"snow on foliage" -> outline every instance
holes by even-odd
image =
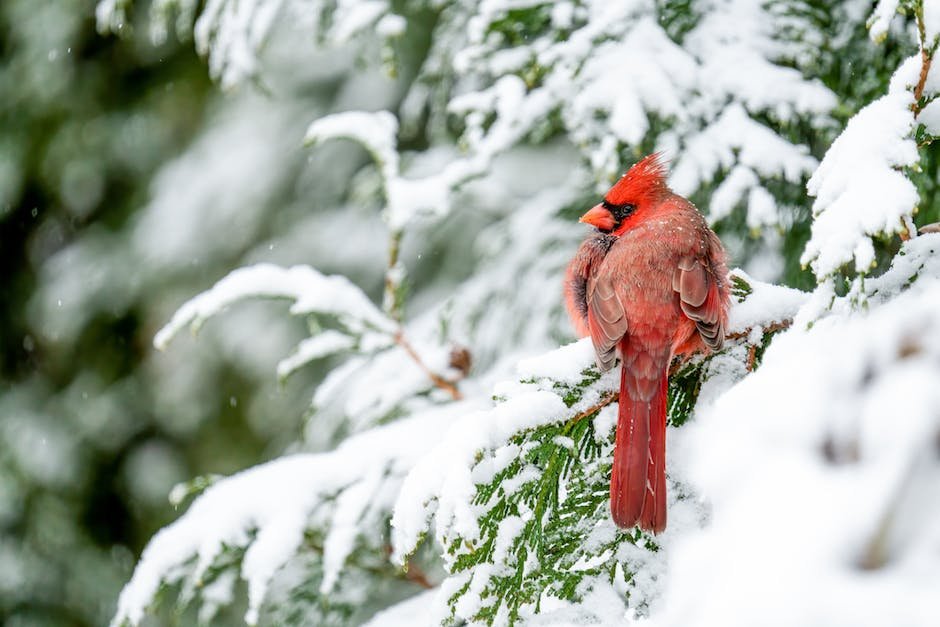
[[[937,588],[933,575],[940,539],[940,399],[936,382],[940,376],[940,281],[925,278],[907,292],[862,316],[830,316],[806,331],[796,328],[778,337],[765,354],[761,368],[723,395],[689,430],[687,476],[700,495],[711,503],[711,522],[705,529],[691,531],[674,554],[664,602],[655,623],[665,625],[739,625],[774,624],[928,625]]]
[[[570,602],[588,593],[604,578],[629,598],[631,607],[646,607],[661,592],[658,577],[665,569],[666,547],[691,528],[702,525],[704,508],[685,486],[688,480],[680,473],[670,471],[670,526],[665,534],[656,538],[638,532],[617,530],[609,518],[607,485],[617,410],[606,406],[619,386],[619,371],[598,373],[589,338],[545,354],[519,363],[520,381],[501,383],[494,390],[498,403],[491,409],[458,419],[445,438],[415,465],[402,486],[392,519],[394,559],[403,564],[433,523],[435,542],[444,549],[444,565],[453,574],[442,583],[433,623],[461,620],[506,625],[533,614],[545,598]],[[771,330],[790,317],[805,300],[805,294],[735,276],[736,306],[745,310],[736,316],[730,332],[739,338],[720,353],[678,368],[671,382],[670,423],[677,427],[688,419],[703,385],[713,388],[703,397],[711,398],[745,374],[748,347],[765,346],[773,332],[763,333],[761,325]],[[747,321],[755,331],[748,333],[734,327]]]
[[[825,279],[853,261],[855,273],[869,273],[876,264],[876,253],[872,238],[886,238],[899,234],[906,238],[913,236],[913,217],[918,208],[919,193],[906,171],[917,171],[920,160],[916,132],[920,123],[930,137],[936,130],[935,99],[940,91],[932,70],[932,63],[940,33],[934,23],[940,4],[929,0],[902,4],[914,15],[921,51],[902,62],[890,80],[887,94],[867,105],[850,120],[842,134],[835,140],[806,187],[814,197],[812,233],[801,259],[802,264],[810,264],[818,278]],[[882,40],[901,3],[882,0],[869,20],[872,38]]]
[[[546,134],[543,127],[556,111],[566,134],[580,147],[603,187],[618,175],[625,147],[642,145],[660,120],[669,122],[653,146],[675,160],[671,183],[680,193],[691,194],[736,167],[751,172],[756,180],[725,201],[733,205],[746,198],[749,210],[765,215],[768,196],[746,196],[759,179],[781,178],[797,184],[817,165],[805,146],[792,143],[784,134],[754,118],[767,111],[783,121],[803,114],[815,125],[824,125],[836,98],[823,84],[777,62],[786,61],[782,46],[774,42],[777,14],[757,2],[716,2],[679,45],[665,31],[652,7],[646,3],[614,3],[597,0],[575,7],[563,19],[539,2],[524,38],[503,28],[513,11],[521,10],[513,4],[485,3],[470,21],[469,42],[454,56],[456,65],[478,79],[512,72],[493,81],[491,88],[457,96],[450,108],[466,116],[468,127],[463,136],[470,146],[510,145],[528,136]],[[758,225],[777,222],[757,216],[750,221]],[[512,143],[499,137],[510,134]]]
[[[195,297],[180,307],[170,322],[155,335],[154,345],[164,349],[172,337],[189,324],[195,330],[206,320],[234,302],[250,297],[284,298],[294,301],[290,310],[292,314],[301,315],[314,313],[335,316],[350,332],[360,335],[370,332],[393,334],[396,329],[395,324],[376,308],[364,293],[343,276],[326,276],[307,266],[297,266],[286,269],[269,264],[258,265],[235,270],[206,292]]]
[[[209,0],[203,4],[195,0],[156,0],[150,4],[151,38],[159,44],[166,39],[171,23],[175,21],[175,32],[183,38],[193,37],[198,52],[208,58],[210,74],[226,88],[234,87],[241,83],[259,78],[263,67],[260,57],[274,30],[279,19],[293,22],[305,30],[313,31],[319,41],[337,48],[360,37],[368,42],[377,26],[380,35],[388,39],[399,36],[402,31],[400,17],[391,12],[387,0],[341,0],[337,3],[321,0]],[[128,25],[128,12],[133,8],[134,0],[100,0],[96,12],[98,27],[101,32],[122,32]],[[322,13],[332,11],[332,19],[327,23],[322,22]]]
[[[407,178],[400,176],[399,157],[396,147],[398,125],[396,117],[385,110],[377,113],[357,112],[344,112],[317,119],[308,128],[304,139],[309,145],[335,138],[351,139],[363,145],[375,160],[381,175],[387,203],[385,214],[386,221],[392,233],[400,232],[414,219],[423,215],[439,216],[446,215],[450,209],[450,194],[458,185],[483,172],[485,168],[483,164],[469,166],[464,162],[451,163],[445,170],[435,175],[419,178]]]
[[[418,349],[422,362],[417,365],[402,342],[402,328],[376,307],[362,291],[344,276],[325,276],[309,266],[280,267],[272,264],[258,264],[233,271],[207,291],[184,303],[154,338],[154,346],[164,350],[172,338],[188,325],[196,332],[210,317],[218,315],[236,302],[247,299],[271,298],[291,300],[290,314],[312,318],[311,336],[300,342],[293,354],[283,359],[276,369],[281,379],[311,362],[341,352],[350,353],[344,364],[332,371],[318,388],[312,399],[312,411],[317,419],[309,438],[311,444],[326,444],[338,431],[355,432],[382,423],[392,415],[416,411],[441,400],[429,393],[434,384],[428,377],[428,370],[449,374],[447,346],[425,341],[406,345],[412,350]],[[321,324],[339,324],[342,330],[322,328]]]
[[[305,135],[305,141],[310,144],[334,138],[346,138],[356,141],[366,147],[378,165],[385,183],[399,176],[399,157],[396,147],[396,138],[398,130],[398,122],[394,115],[386,111],[371,113],[367,112],[349,111],[331,115],[318,119],[309,126]]]
[[[433,624],[621,624],[626,620],[667,625],[763,622],[770,607],[783,624],[854,622],[872,625],[892,601],[885,594],[863,615],[848,602],[852,595],[874,596],[871,576],[888,582],[912,613],[923,607],[937,542],[936,509],[924,504],[936,474],[937,400],[928,381],[936,366],[937,236],[916,236],[912,220],[920,195],[907,174],[921,159],[914,136],[936,90],[923,62],[932,58],[934,3],[904,2],[924,34],[923,50],[897,68],[874,64],[874,81],[894,70],[886,93],[858,111],[822,158],[818,137],[833,137],[847,97],[817,77],[848,74],[853,61],[839,58],[867,17],[855,4],[705,0],[682,3],[508,0],[411,3],[400,17],[383,2],[220,1],[197,12],[195,33],[223,86],[264,71],[257,56],[278,11],[307,11],[309,33],[334,46],[366,31],[399,37],[434,11],[432,41],[397,112],[344,110],[314,120],[306,132],[309,144],[345,137],[363,145],[375,162],[389,246],[385,302],[378,308],[354,282],[301,266],[286,269],[264,264],[238,270],[183,306],[156,338],[157,344],[246,297],[288,298],[311,322],[311,336],[277,367],[281,378],[313,359],[339,355],[315,392],[303,445],[332,452],[292,456],[218,482],[151,543],[124,594],[116,621],[138,622],[162,585],[182,582],[181,600],[230,601],[235,570],[249,584],[249,623],[264,616],[265,601],[328,623],[377,592],[385,579],[420,580],[437,589],[384,610],[370,624],[400,624],[419,614]],[[672,364],[669,394],[669,527],[660,537],[614,527],[608,514],[608,493],[618,372],[598,373],[588,339],[571,343],[561,304],[560,278],[581,234],[575,218],[637,155],[662,149],[673,162],[670,184],[703,206],[723,237],[740,248],[742,267],[763,256],[797,258],[804,232],[811,231],[801,262],[811,265],[819,284],[811,293],[759,281],[740,269],[731,276],[734,304],[723,351]],[[877,244],[898,234],[907,237],[882,276],[872,276]],[[431,275],[404,313],[405,264]],[[871,36],[882,39],[899,3],[882,1],[871,18]],[[439,586],[420,572],[424,551],[445,574]],[[99,23],[113,23],[126,1],[99,4]],[[861,277],[838,291],[834,277],[850,262]],[[833,590],[833,602],[824,604],[819,589]],[[803,184],[816,196],[811,212]]]
[[[213,583],[233,557],[241,564],[239,575],[247,583],[249,605],[245,619],[248,624],[256,624],[272,577],[306,544],[307,551],[321,536],[323,572],[319,591],[330,595],[353,550],[360,546],[382,557],[384,549],[384,524],[403,476],[425,450],[441,437],[456,416],[470,409],[465,404],[455,404],[441,410],[432,411],[350,438],[334,451],[321,454],[298,454],[282,458],[215,482],[198,496],[183,516],[157,534],[147,546],[133,575],[121,595],[113,625],[138,624],[163,585],[182,584],[184,598],[206,593],[202,591]],[[231,588],[235,579],[223,579],[221,584]],[[211,596],[204,611],[214,613]]]
[[[834,142],[808,184],[809,193],[816,197],[811,237],[801,260],[805,264],[810,264],[818,277],[826,277],[853,260],[856,272],[868,272],[876,261],[871,236],[894,234],[906,229],[918,201],[918,194],[913,184],[900,169],[916,164],[919,159],[912,133],[915,123],[912,88],[918,79],[921,63],[920,54],[906,61],[892,79],[889,93],[867,106],[850,120],[845,130]]]
[[[278,378],[283,379],[310,362],[338,352],[350,349],[355,346],[355,340],[349,336],[331,329],[327,329],[312,337],[304,339],[298,346],[295,353],[279,362],[277,366]]]
[[[890,24],[898,10],[900,0],[879,0],[877,5],[869,20],[870,37],[877,42],[882,41],[887,35]]]

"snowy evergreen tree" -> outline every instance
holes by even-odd
[[[223,479],[197,478],[171,495],[188,510],[152,539],[120,597],[114,625],[139,624],[149,608],[173,596],[181,613],[194,606],[202,623],[243,595],[247,624],[625,624],[930,624],[940,549],[940,404],[934,383],[940,375],[940,238],[935,227],[940,83],[931,66],[940,33],[940,1],[829,2],[825,0],[545,1],[158,0],[149,4],[151,37],[190,36],[223,89],[262,93],[259,108],[296,107],[296,74],[324,71],[338,57],[397,74],[396,84],[371,100],[360,92],[338,96],[327,113],[311,112],[305,137],[314,165],[297,185],[334,186],[335,202],[285,239],[333,269],[276,265],[262,253],[181,305],[155,337],[156,346],[172,354],[178,332],[233,315],[245,298],[282,299],[310,332],[276,367],[282,380],[317,360],[327,363],[308,410],[303,436],[282,458]],[[589,340],[574,341],[561,304],[562,271],[584,233],[574,220],[632,162],[655,149],[671,160],[670,186],[696,202],[729,248],[735,266],[729,340],[720,352],[672,364],[669,411],[670,527],[660,536],[616,528],[608,516],[608,491],[618,374],[597,371]],[[233,246],[227,222],[277,220],[250,210],[229,213],[209,205],[245,206],[243,197],[269,178],[299,176],[295,169],[268,170],[301,134],[265,127],[270,154],[243,155],[245,188],[199,197],[205,208],[185,202],[206,173],[197,147],[179,161],[180,205],[218,221],[211,241],[181,242],[179,251]],[[105,0],[98,5],[99,28],[119,33],[140,22],[131,0]],[[370,158],[339,169],[316,159],[344,142],[359,144]],[[382,271],[382,297],[355,280],[365,265]],[[140,223],[141,238],[162,225],[156,212]],[[178,264],[178,252],[162,249],[151,253]],[[205,219],[176,210],[174,220]]]

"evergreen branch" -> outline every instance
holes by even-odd
[[[568,424],[570,425],[595,414],[601,409],[618,400],[618,392],[612,392],[602,397],[600,401],[579,413],[570,419]],[[671,366],[669,372],[670,377],[676,374],[695,357],[702,355],[700,353],[679,356]],[[772,335],[791,326],[793,320],[787,319],[762,327],[765,336]],[[746,365],[748,371],[753,371],[756,365],[758,345],[749,345]],[[726,338],[730,340],[736,340],[749,337],[754,326],[743,331],[727,335]]]

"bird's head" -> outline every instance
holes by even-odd
[[[668,189],[666,183],[667,167],[659,153],[653,153],[635,164],[619,179],[603,198],[602,202],[592,208],[581,217],[579,221],[596,227],[602,232],[620,236],[628,229],[633,218],[656,203],[660,195]]]

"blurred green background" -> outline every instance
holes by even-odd
[[[206,116],[211,86],[191,46],[170,43],[158,49],[133,39],[101,38],[95,31],[93,2],[77,0],[38,3],[31,0],[4,0],[0,5],[0,308],[0,433],[0,622],[6,625],[103,625],[110,617],[118,591],[147,538],[172,516],[164,488],[201,470],[228,470],[263,455],[264,440],[247,438],[226,448],[217,442],[245,420],[244,412],[217,402],[198,429],[173,432],[155,415],[152,400],[157,393],[137,371],[150,349],[146,297],[117,298],[67,324],[50,324],[38,300],[81,241],[118,234],[148,198],[148,183],[161,164],[186,146]],[[215,447],[213,468],[202,467],[206,447]],[[108,246],[87,252],[107,264]],[[93,257],[83,263],[93,271]]]
[[[111,618],[118,594],[148,538],[176,516],[166,497],[172,485],[206,473],[229,473],[281,454],[298,436],[316,369],[278,386],[273,366],[303,334],[303,322],[286,320],[281,304],[249,303],[202,333],[198,342],[182,337],[163,355],[152,348],[153,335],[178,305],[242,263],[265,259],[288,263],[316,261],[327,272],[339,264],[375,295],[381,288],[381,262],[356,265],[341,253],[311,251],[305,233],[323,234],[328,220],[314,209],[333,206],[343,191],[335,180],[309,174],[328,160],[333,172],[353,172],[366,158],[357,148],[342,144],[309,159],[301,144],[304,125],[335,103],[366,92],[376,109],[397,96],[396,86],[386,77],[348,70],[354,60],[322,60],[265,89],[278,91],[276,99],[254,90],[222,95],[189,40],[152,44],[145,23],[133,24],[130,37],[101,36],[96,32],[94,0],[1,0],[0,5],[0,455],[0,625],[104,625]],[[359,229],[358,243],[375,245],[377,261],[384,255],[381,227]],[[243,340],[261,336],[261,350]]]

